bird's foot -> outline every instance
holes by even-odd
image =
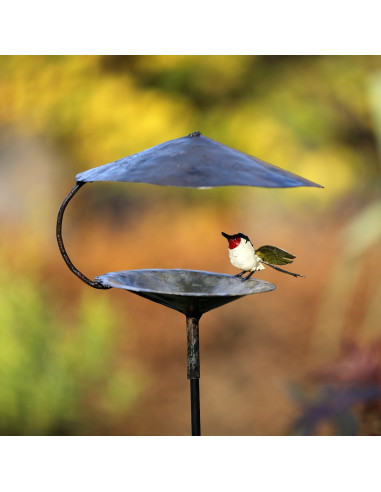
[[[241,280],[245,281],[248,280],[255,272],[253,271],[252,272],[251,271],[248,275]]]
[[[240,277],[246,273],[247,273],[247,271],[243,271],[238,274],[234,275],[235,278],[239,278]]]

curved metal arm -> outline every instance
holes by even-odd
[[[78,277],[84,282],[88,285],[94,288],[101,289],[107,289],[112,288],[95,281],[91,280],[84,275],[74,266],[69,257],[64,246],[62,235],[62,225],[63,215],[66,208],[69,202],[77,192],[85,183],[83,182],[77,182],[76,184],[68,194],[63,201],[61,205],[58,213],[56,231],[56,235],[59,248],[62,256],[69,269]]]

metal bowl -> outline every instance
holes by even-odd
[[[203,271],[176,269],[144,269],[142,270],[131,270],[111,272],[98,276],[94,279],[104,286],[123,289],[171,308],[188,316],[199,317],[206,312],[247,295],[275,290],[275,284],[253,278],[244,281],[231,275]]]

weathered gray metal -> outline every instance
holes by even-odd
[[[144,270],[131,270],[106,273],[95,278],[101,287],[111,287],[123,289],[185,314],[187,330],[187,377],[190,381],[191,403],[191,422],[192,436],[201,436],[199,382],[200,372],[199,329],[199,318],[206,312],[250,294],[267,292],[275,289],[275,285],[265,281],[252,278],[244,282],[239,278],[229,275],[203,271],[175,269],[168,270],[160,269],[148,269]]]
[[[175,186],[197,188],[206,188],[222,186],[247,186],[285,188],[303,186],[318,187],[322,186],[290,172],[263,161],[255,157],[234,149],[204,136],[197,131],[187,136],[165,142],[140,152],[78,174],[76,178],[77,182],[110,181],[145,183],[168,186]]]
[[[192,436],[201,436],[200,408],[200,398],[199,389],[200,367],[199,338],[199,317],[192,317],[186,316],[187,334],[187,377],[190,381],[191,405],[191,422]]]
[[[171,270],[131,270],[107,273],[96,277],[94,281],[82,274],[72,263],[65,249],[62,237],[62,225],[63,215],[67,205],[84,183],[96,181],[117,181],[197,188],[207,188],[221,186],[248,186],[282,188],[303,186],[323,187],[313,182],[203,136],[197,131],[187,136],[166,142],[141,152],[102,166],[80,173],[76,177],[76,184],[63,201],[57,217],[57,240],[63,258],[70,270],[89,286],[100,289],[115,288],[123,289],[156,302],[185,314],[187,321],[187,375],[190,380],[191,400],[192,435],[201,435],[199,389],[200,366],[199,351],[199,318],[206,312],[250,294],[265,292],[275,289],[274,285],[268,282],[256,279],[242,280],[230,275],[201,271],[175,269]]]
[[[126,290],[176,310],[190,317],[200,318],[202,314],[223,305],[250,294],[267,292],[275,289],[275,285],[265,281],[252,278],[245,282],[231,275],[203,271],[174,269],[144,269],[110,272],[96,277],[95,280],[104,287],[112,287]]]
[[[200,366],[199,343],[199,317],[192,317],[186,316],[187,334],[187,379],[200,379]]]

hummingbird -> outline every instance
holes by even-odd
[[[304,276],[284,270],[273,265],[285,265],[293,262],[295,256],[277,247],[268,245],[263,246],[255,250],[248,236],[241,233],[230,235],[223,232],[221,234],[228,240],[229,246],[229,257],[232,265],[237,268],[243,271],[234,277],[242,277],[245,273],[250,272],[243,280],[249,279],[256,271],[265,269],[264,264],[278,271],[297,277],[304,277]]]

